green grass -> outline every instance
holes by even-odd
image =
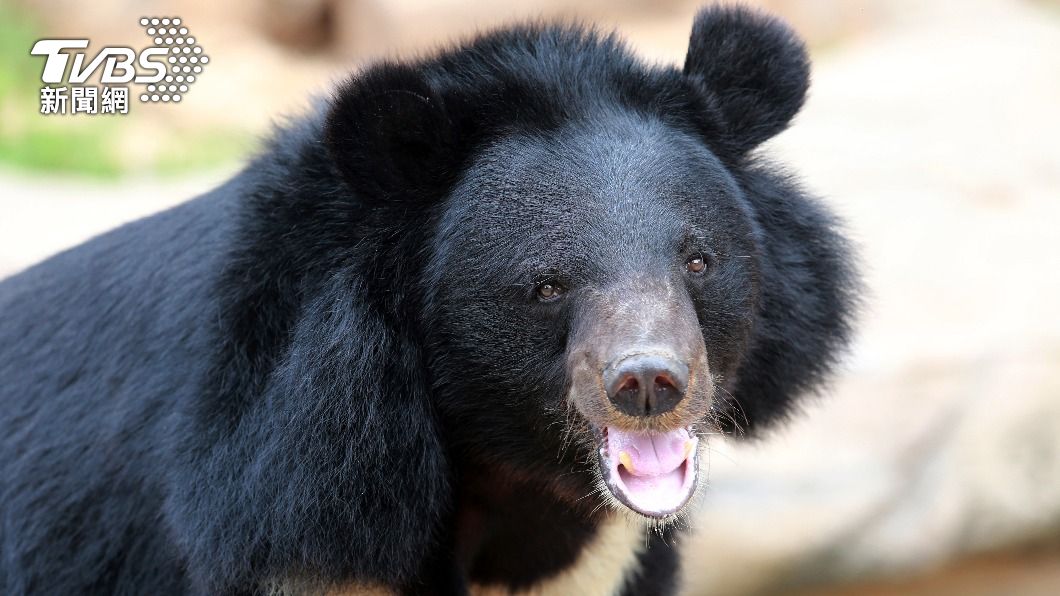
[[[35,87],[26,84],[38,79],[43,66],[37,63],[37,58],[31,59],[29,52],[37,37],[36,32],[38,28],[34,20],[14,7],[6,4],[0,4],[0,97],[6,101],[11,99],[22,100],[31,100],[36,96]]]
[[[254,137],[247,132],[230,130],[218,132],[210,131],[201,131],[185,136],[175,135],[157,156],[152,166],[153,172],[162,176],[179,175],[190,171],[209,169],[232,163],[248,155],[254,149]]]
[[[134,115],[41,115],[39,100],[44,57],[31,56],[29,52],[36,40],[46,36],[38,22],[29,14],[0,1],[0,165],[37,174],[71,174],[110,179],[130,174],[178,175],[197,170],[231,164],[247,154],[252,148],[251,136],[247,131],[237,130],[180,128],[178,122],[166,127],[160,146],[145,160],[129,163],[119,149],[123,139],[135,141],[138,128]],[[133,86],[130,90],[130,112],[140,106]]]
[[[125,169],[109,147],[106,125],[70,130],[54,130],[49,127],[30,127],[18,134],[0,134],[0,163],[34,173],[52,173],[59,172],[84,175],[101,178],[116,178],[125,173]]]

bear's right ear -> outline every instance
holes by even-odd
[[[348,184],[370,202],[420,202],[438,198],[454,183],[464,151],[458,145],[459,138],[447,114],[441,97],[431,87],[421,72],[409,65],[385,63],[368,69],[342,84],[335,93],[325,124],[325,141],[332,159]]]
[[[803,103],[809,84],[809,61],[805,46],[792,29],[778,19],[746,7],[736,6],[712,6],[701,10],[694,21],[684,71],[711,109],[711,130],[719,130],[723,137],[712,140],[739,157],[786,128]]]

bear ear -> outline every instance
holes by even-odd
[[[450,187],[464,153],[457,145],[458,137],[447,114],[441,97],[432,88],[422,73],[410,65],[388,63],[369,68],[340,85],[334,95],[325,124],[325,142],[332,159],[348,184],[368,202],[420,202],[440,197]]]
[[[723,144],[740,156],[785,129],[802,104],[809,85],[809,60],[805,46],[792,29],[778,19],[746,7],[736,6],[713,6],[701,9],[694,22],[683,72],[694,84],[715,113],[713,117],[722,121],[711,123],[720,127],[725,137]]]

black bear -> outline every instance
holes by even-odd
[[[409,593],[540,590],[561,593],[670,593],[678,587],[678,524],[706,474],[699,457],[709,433],[750,431],[785,414],[794,398],[824,379],[848,336],[857,283],[846,244],[830,212],[752,150],[789,125],[808,87],[808,59],[801,41],[781,22],[743,8],[709,8],[697,15],[684,68],[644,65],[613,36],[576,26],[535,24],[499,30],[421,60],[381,63],[352,76],[311,114],[284,128],[242,173],[207,195],[103,235],[3,281],[0,289],[0,592],[6,594],[345,593],[367,588]]]

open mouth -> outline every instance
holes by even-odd
[[[636,432],[606,426],[597,436],[600,467],[604,482],[616,499],[636,512],[649,517],[662,518],[676,513],[689,501],[695,489],[698,470],[698,438],[687,427],[665,432]]]

